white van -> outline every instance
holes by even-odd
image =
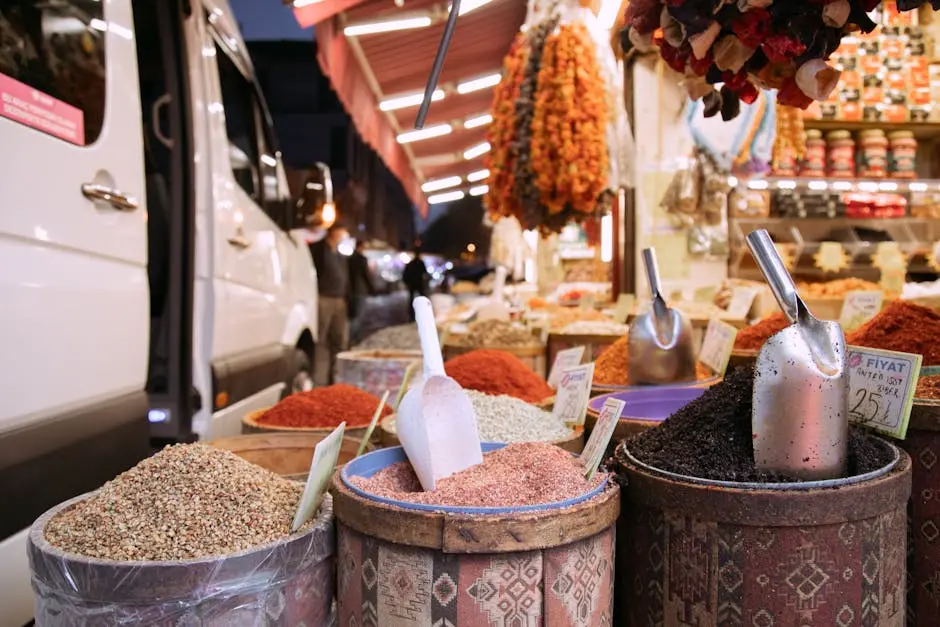
[[[268,114],[233,15],[224,0],[11,0],[0,2],[0,449],[0,625],[23,625],[32,616],[25,548],[25,530],[44,509],[96,487],[151,453],[153,445],[236,433],[244,412],[272,404],[287,390],[308,388],[316,325],[316,276],[308,246],[289,232],[306,221],[313,202],[292,204]],[[307,189],[329,187],[319,180]]]

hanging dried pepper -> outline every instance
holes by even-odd
[[[514,194],[514,174],[517,155],[515,148],[517,128],[516,105],[520,96],[520,87],[527,64],[528,48],[525,35],[520,32],[515,38],[503,62],[503,79],[494,91],[494,96],[491,108],[492,122],[487,130],[486,139],[493,149],[484,157],[484,166],[490,173],[488,180],[488,191],[484,199],[485,205],[493,216],[511,216],[519,213],[518,201]]]
[[[567,208],[583,215],[591,214],[596,210],[598,198],[606,186],[609,173],[609,160],[606,136],[607,106],[603,81],[590,35],[583,24],[575,23],[562,26],[546,40],[538,81],[532,126],[531,158],[541,202],[551,216],[560,214]]]

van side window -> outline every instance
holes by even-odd
[[[0,3],[0,93],[4,100],[0,115],[79,145],[91,145],[99,136],[103,125],[106,101],[105,37],[110,25],[104,20],[103,9],[106,3],[99,0],[62,0],[55,2],[40,0],[20,0]],[[22,86],[34,89],[61,102],[31,103],[22,98]]]
[[[234,177],[238,183],[251,198],[260,205],[262,201],[260,192],[259,155],[256,133],[257,126],[251,85],[221,47],[216,44],[216,52],[229,147],[229,154]]]

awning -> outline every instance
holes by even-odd
[[[482,169],[482,153],[469,159],[464,158],[464,152],[484,142],[486,126],[464,128],[464,121],[489,112],[492,96],[492,87],[461,94],[455,89],[459,83],[500,72],[503,58],[525,17],[526,3],[519,0],[494,0],[460,16],[439,82],[446,95],[442,100],[433,103],[425,128],[450,122],[453,131],[446,135],[405,144],[398,144],[397,135],[413,129],[417,106],[386,112],[380,110],[379,103],[389,98],[423,91],[444,29],[447,5],[438,0],[405,0],[402,7],[396,7],[392,0],[328,0],[305,8],[347,6],[333,17],[317,24],[318,60],[362,137],[381,157],[425,215],[428,203],[420,185],[428,180],[454,176],[465,177],[459,189],[467,190],[466,174]],[[345,26],[416,15],[432,15],[432,26],[398,31],[347,37],[342,32]]]

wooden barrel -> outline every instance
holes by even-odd
[[[305,434],[324,437],[330,434],[336,427],[322,428],[291,427],[261,424],[256,421],[267,410],[259,410],[245,415],[242,420],[242,434],[269,433],[284,433],[301,435]],[[347,426],[344,432],[345,436],[355,439],[361,440],[367,430],[367,426],[351,428]]]
[[[363,390],[379,398],[388,390],[394,400],[402,383],[405,372],[411,363],[417,363],[420,368],[421,351],[377,350],[354,350],[338,353],[336,360],[335,382],[348,384]],[[412,382],[420,381],[420,376],[412,376]],[[415,374],[420,375],[420,369]]]
[[[278,474],[287,476],[308,475],[315,446],[326,437],[318,434],[300,433],[257,433],[213,440],[206,442],[212,446],[231,451],[245,460]],[[341,466],[356,457],[361,440],[345,436],[342,442],[337,465]],[[371,443],[366,446],[366,451],[375,450]]]
[[[619,509],[619,488],[611,481],[599,495],[567,508],[519,514],[469,515],[403,509],[354,494],[336,473],[332,489],[337,519],[338,552],[337,597],[339,624],[402,625],[406,624],[469,627],[481,625],[542,625],[546,627],[578,627],[612,624],[615,524]]]
[[[585,442],[585,432],[583,428],[579,428],[567,437],[551,441],[551,443],[565,450],[578,454],[582,452]],[[387,417],[380,422],[380,431],[379,442],[381,446],[386,448],[390,447],[401,446],[396,432],[390,423],[394,419],[394,415]]]
[[[554,363],[557,353],[563,350],[580,346],[585,346],[585,351],[581,363],[589,363],[596,360],[607,348],[623,336],[623,334],[572,334],[552,332],[548,337],[546,365],[550,369]]]
[[[444,361],[460,355],[479,349],[496,350],[510,353],[518,358],[531,369],[544,379],[547,375],[546,368],[546,349],[544,345],[532,346],[499,346],[495,345],[471,347],[445,343],[442,348]]]
[[[175,627],[179,625],[332,625],[332,606],[335,584],[333,555],[335,547],[332,500],[327,497],[310,528],[283,540],[231,555],[207,557],[181,561],[129,562],[91,558],[64,552],[48,543],[44,536],[45,525],[56,515],[91,495],[83,495],[59,505],[41,516],[29,530],[28,551],[36,607],[35,622],[44,627],[73,627],[79,625],[146,625],[150,627]]]
[[[925,625],[936,619],[940,610],[940,595],[931,582],[940,580],[940,402],[915,399],[905,440],[900,443],[910,456],[913,462],[910,530],[912,547],[909,565],[909,576],[914,584],[910,587],[908,602],[908,625]]]
[[[617,566],[615,625],[646,626],[653,616],[656,624],[713,627],[728,625],[828,626],[865,624],[874,627],[897,627],[905,624],[907,505],[911,490],[911,458],[901,450],[896,464],[885,474],[836,487],[784,489],[732,487],[664,474],[624,457],[623,448],[617,449],[625,501],[618,527]]]

